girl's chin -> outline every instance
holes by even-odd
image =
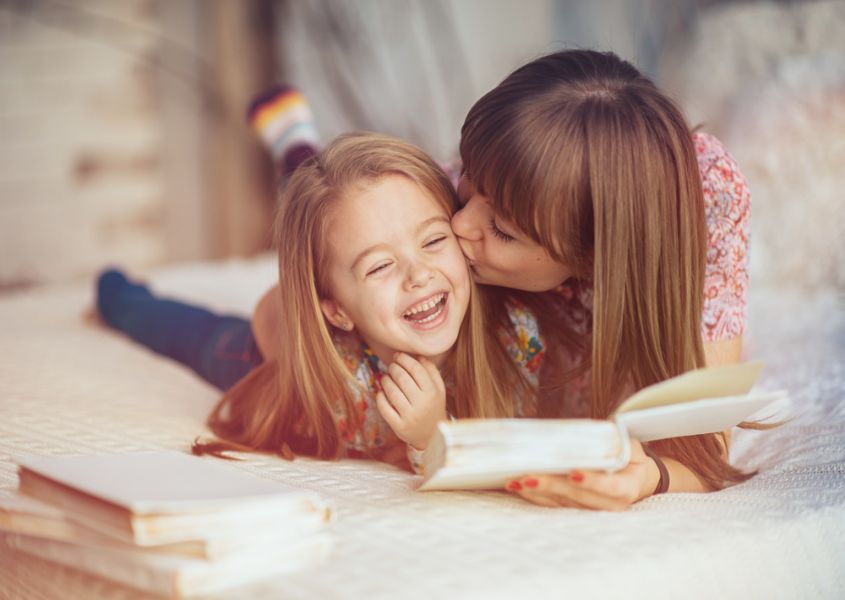
[[[423,343],[413,344],[413,349],[410,353],[415,355],[427,357],[433,359],[445,355],[455,344],[457,340],[457,330],[454,334],[439,340],[433,340],[429,343]]]

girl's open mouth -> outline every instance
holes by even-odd
[[[436,327],[444,320],[447,313],[447,303],[448,293],[441,292],[412,307],[403,313],[403,318],[413,327],[417,329],[430,329]]]

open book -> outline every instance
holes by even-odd
[[[468,419],[441,423],[424,454],[425,477],[420,490],[477,489],[500,489],[508,480],[528,474],[563,473],[576,469],[613,471],[624,467],[630,459],[630,436],[642,442],[669,438],[725,431],[766,407],[783,400],[786,395],[783,391],[751,393],[751,389],[764,365],[760,361],[741,364],[695,370],[640,390],[622,403],[609,420],[577,419],[508,419],[492,420]]]

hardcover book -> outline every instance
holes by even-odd
[[[614,471],[625,466],[630,458],[630,437],[645,442],[669,438],[725,431],[765,408],[784,401],[785,391],[750,392],[763,366],[759,361],[736,365],[698,369],[645,388],[625,400],[608,420],[580,419],[507,419],[491,420],[471,419],[442,422],[423,455],[425,476],[420,490],[479,489],[500,489],[508,480],[528,474],[565,473],[573,469]]]
[[[176,597],[212,593],[316,564],[327,555],[333,544],[326,525],[332,516],[329,507],[315,494],[243,472],[217,459],[203,459],[175,451],[99,456],[32,456],[19,459],[19,493],[0,497],[0,542],[18,551],[91,573],[141,590]]]

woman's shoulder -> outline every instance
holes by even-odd
[[[704,288],[704,304],[702,324],[703,339],[708,342],[729,339],[742,335],[746,321],[746,292],[748,285],[747,262],[748,258],[751,197],[745,178],[735,160],[716,137],[705,133],[695,133],[693,137],[701,173],[708,233],[708,246]]]
[[[708,227],[712,230],[716,222],[726,219],[734,222],[739,221],[746,217],[750,211],[750,203],[751,197],[747,182],[735,159],[728,151],[719,139],[709,133],[697,132],[692,135],[702,182]]]
[[[709,133],[701,131],[692,132],[692,139],[700,169],[703,174],[710,168],[721,160],[730,156],[722,142],[715,136]]]

